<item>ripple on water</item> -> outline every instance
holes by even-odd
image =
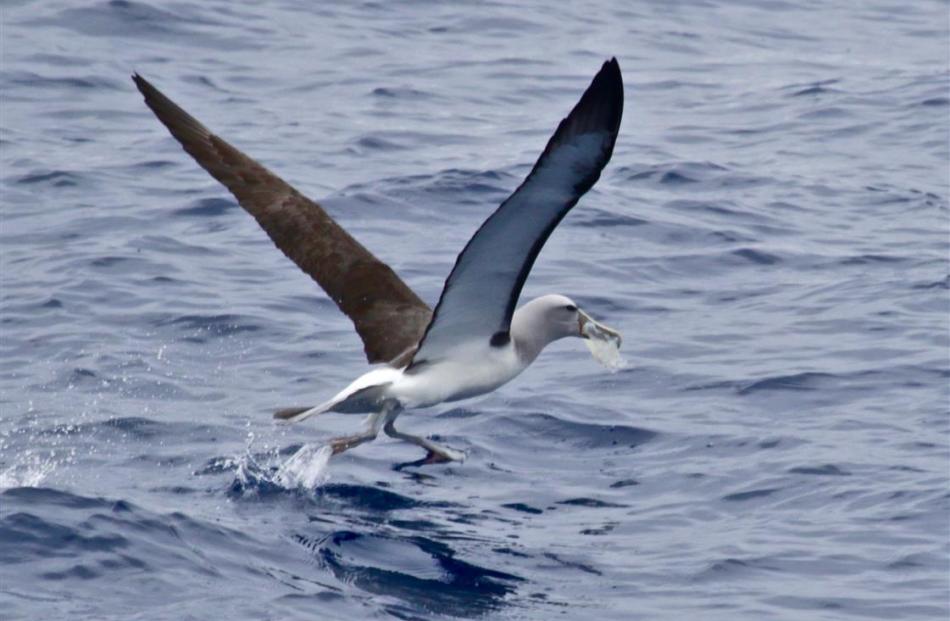
[[[261,326],[242,316],[229,314],[211,314],[207,315],[189,314],[180,316],[164,317],[154,322],[157,327],[171,326],[184,333],[182,339],[190,342],[203,343],[210,338],[216,339],[230,337],[244,333],[255,332],[263,329]]]
[[[19,177],[16,181],[18,184],[29,185],[46,185],[52,187],[72,187],[80,185],[84,183],[83,177],[77,173],[61,170],[56,170],[52,171],[39,171]]]
[[[235,211],[240,211],[240,207],[236,201],[228,199],[211,197],[213,198],[203,198],[192,202],[190,206],[174,210],[172,213],[177,216],[194,217],[219,217]]]

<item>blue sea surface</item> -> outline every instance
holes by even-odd
[[[444,3],[12,0],[0,8],[0,617],[6,620],[359,619],[947,619],[950,612],[950,69],[947,3],[745,1]],[[287,476],[292,457],[360,427],[357,417],[331,414],[289,427],[272,422],[274,408],[322,402],[367,368],[350,321],[283,255],[228,193],[190,159],[146,108],[128,76],[136,70],[217,132],[315,199],[432,305],[457,254],[477,227],[517,185],[603,61],[616,55],[624,72],[627,108],[614,156],[601,179],[554,232],[528,280],[524,299],[558,291],[625,335],[626,369],[609,374],[573,339],[556,343],[520,378],[486,397],[402,415],[402,430],[434,436],[469,455],[464,463],[393,469],[422,455],[418,448],[383,438],[333,459],[321,477]]]

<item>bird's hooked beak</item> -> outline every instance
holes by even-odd
[[[582,338],[611,342],[618,350],[622,342],[622,337],[620,333],[596,321],[583,311],[578,309],[578,320],[579,334]]]

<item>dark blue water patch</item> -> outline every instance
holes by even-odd
[[[145,235],[132,241],[137,252],[146,251],[150,253],[162,253],[176,257],[187,256],[205,256],[213,254],[215,251],[207,247],[185,243],[178,239],[171,237],[160,235]],[[156,269],[168,269],[163,266]]]
[[[102,498],[86,497],[51,488],[37,487],[16,487],[0,492],[0,497],[6,500],[5,510],[16,503],[22,503],[26,506],[42,504],[71,509],[85,509],[110,507],[114,504]]]
[[[0,561],[7,563],[29,563],[39,558],[80,556],[88,552],[115,552],[129,547],[128,539],[123,535],[78,524],[69,516],[78,515],[85,517],[96,512],[112,512],[114,503],[102,498],[90,498],[48,488],[11,488],[0,494],[0,502],[5,510],[0,520]],[[44,513],[43,507],[54,509]]]
[[[194,441],[213,441],[221,435],[221,429],[208,425],[195,423],[169,422],[134,416],[130,417],[114,417],[99,421],[58,424],[33,432],[44,437],[97,437],[106,442],[108,437],[151,443],[161,438],[187,437]]]
[[[572,217],[573,226],[597,228],[633,227],[648,224],[648,220],[624,214],[615,214],[594,208],[588,208],[581,211]]]
[[[714,202],[706,200],[674,199],[664,203],[664,207],[689,213],[707,214],[734,225],[741,223],[754,224],[770,224],[776,220],[763,213],[745,210],[737,203],[731,200],[720,200]]]
[[[819,466],[809,466],[793,467],[787,471],[792,474],[799,474],[819,476],[850,476],[851,473],[833,464],[826,464]]]
[[[146,160],[142,161],[133,161],[128,164],[128,169],[138,171],[157,171],[175,167],[179,165],[179,161],[167,160]]]
[[[496,553],[524,559],[531,558],[531,555],[514,549],[514,548],[507,546],[500,546],[492,548],[492,552]]]
[[[934,98],[930,98],[920,101],[918,105],[926,107],[943,107],[950,106],[950,98],[944,97],[936,97]]]
[[[873,204],[881,205],[890,204],[907,203],[924,198],[936,202],[930,203],[924,203],[930,206],[939,205],[945,209],[947,208],[947,197],[938,195],[928,191],[924,191],[913,187],[909,188],[902,185],[881,183],[873,185],[865,185],[863,189],[873,193],[876,197]]]
[[[773,265],[782,261],[778,256],[763,251],[750,248],[742,248],[731,252],[732,255],[759,265]]]
[[[912,289],[920,290],[941,289],[950,289],[950,274],[942,279],[930,282],[920,282],[911,286]]]
[[[886,569],[902,572],[936,568],[946,569],[947,564],[946,556],[923,552],[919,552],[906,555],[887,564]]]
[[[151,287],[186,286],[187,283],[179,279],[164,275],[160,275],[141,280],[139,284],[146,287]]]
[[[380,513],[417,508],[427,506],[426,502],[415,500],[406,496],[377,487],[346,484],[327,484],[317,490],[318,497],[330,499],[340,502],[356,510]]]
[[[588,574],[600,576],[604,573],[597,569],[590,564],[578,561],[566,559],[557,554],[549,552],[544,552],[543,557],[555,562],[558,565],[564,568],[576,570]]]
[[[439,99],[439,96],[432,92],[419,89],[408,86],[400,86],[398,87],[380,87],[374,88],[371,92],[372,96],[385,100],[399,100],[418,101]]]
[[[360,150],[390,152],[404,150],[408,148],[407,146],[398,142],[377,136],[365,136],[358,139],[355,144]]]
[[[206,493],[207,491],[191,487],[180,485],[173,485],[169,486],[157,486],[151,489],[151,491],[159,493],[165,493],[176,496],[194,496]],[[175,461],[178,463],[189,463],[191,459],[180,459]],[[157,463],[162,460],[156,460],[155,463]]]
[[[443,526],[435,521],[424,519],[402,519],[387,517],[385,523],[393,528],[398,529],[412,531],[417,531],[421,533],[437,533],[444,530]]]
[[[497,435],[503,432],[506,436],[523,440],[540,439],[545,444],[568,444],[583,448],[607,448],[620,447],[633,448],[649,441],[656,437],[656,432],[636,427],[620,425],[605,425],[565,420],[552,415],[539,413],[521,413],[514,417],[505,417],[500,420],[496,419],[491,422],[493,433]]]
[[[697,182],[700,178],[713,172],[717,173],[725,171],[725,167],[709,162],[677,162],[651,165],[639,169],[632,167],[618,167],[613,174],[621,175],[628,181],[652,180],[661,184],[674,185]]]
[[[500,16],[490,16],[484,15],[459,19],[452,25],[446,25],[435,28],[441,28],[441,32],[458,32],[462,33],[475,32],[483,33],[490,37],[501,38],[511,35],[516,36],[521,36],[531,32],[544,31],[546,27],[542,24],[535,20],[529,20],[522,17]]]
[[[23,574],[33,580],[86,581],[101,578],[124,581],[138,574],[163,574],[169,568],[201,580],[222,577],[215,563],[209,561],[209,555],[235,562],[233,550],[245,544],[255,545],[254,554],[260,554],[261,550],[252,539],[239,532],[191,518],[179,512],[159,514],[144,509],[128,501],[86,497],[60,491],[41,488],[13,488],[0,495],[5,514],[0,519],[0,559],[6,566],[17,565]]]
[[[621,479],[610,484],[609,488],[617,489],[640,485],[639,481],[632,479]]]
[[[747,580],[764,571],[769,572],[781,571],[779,567],[767,559],[750,559],[726,558],[712,563],[694,576],[693,580],[697,582],[717,582],[725,580]]]
[[[99,376],[93,371],[86,368],[74,368],[69,375],[69,381],[75,383],[79,383],[90,380],[94,380]]]
[[[15,512],[0,518],[0,559],[3,563],[27,563],[38,557],[46,557],[52,554],[63,556],[76,556],[88,552],[110,552],[128,547],[128,540],[124,537],[116,535],[84,533],[79,529],[57,523],[27,512]]]
[[[587,536],[600,536],[609,535],[620,524],[617,522],[609,522],[597,527],[585,528],[579,531],[579,534]]]
[[[524,513],[532,514],[537,515],[543,513],[543,510],[529,505],[524,503],[509,503],[501,505],[504,509],[505,508]]]
[[[711,579],[716,580],[720,580],[724,578],[732,578],[747,574],[746,570],[750,567],[749,563],[736,558],[729,558],[713,563],[694,578],[700,581]]]
[[[88,66],[91,64],[89,59],[81,55],[75,55],[56,53],[50,53],[47,51],[38,52],[29,54],[24,59],[29,61],[28,65],[36,64],[54,67],[77,67]]]
[[[675,170],[670,170],[665,172],[664,172],[658,177],[658,181],[660,184],[671,185],[680,185],[690,183],[695,183],[699,180],[690,177],[682,173]]]
[[[462,407],[456,407],[438,414],[435,418],[444,419],[462,419],[473,418],[483,413],[478,409]]]
[[[212,21],[201,15],[192,7],[172,12],[156,8],[146,3],[127,0],[111,0],[104,3],[96,3],[90,6],[60,10],[54,16],[32,19],[29,23],[36,26],[56,26],[86,35],[110,38],[119,37],[157,39],[172,37],[182,39],[193,31],[193,25],[210,25]],[[200,37],[192,36],[187,39],[190,45],[201,47],[221,45],[222,41],[218,36],[206,30]]]
[[[53,297],[48,297],[42,301],[34,302],[33,301],[20,304],[13,304],[7,305],[2,308],[2,315],[8,317],[12,314],[18,314],[22,313],[30,318],[34,317],[38,314],[54,313],[63,309],[65,305],[59,298]]]
[[[414,203],[419,200],[444,202],[448,204],[482,204],[499,202],[515,189],[515,177],[505,172],[492,170],[446,169],[432,175],[411,175],[402,177],[385,179],[373,184],[378,190]]]
[[[238,315],[224,314],[220,315],[187,315],[175,317],[165,317],[153,323],[158,327],[173,326],[183,331],[192,333],[183,339],[201,344],[207,340],[203,337],[219,338],[232,336],[242,333],[251,333],[259,331],[262,327]]]
[[[836,264],[846,266],[876,264],[893,264],[907,262],[910,258],[890,255],[874,254],[862,254],[864,255],[853,256],[838,260]]]
[[[716,188],[744,188],[766,184],[768,180],[751,174],[738,172],[711,162],[679,162],[639,166],[641,167],[622,166],[611,173],[627,182],[648,182],[658,187],[673,190],[682,189],[686,190]]]
[[[141,261],[137,257],[117,256],[109,256],[99,257],[89,261],[89,266],[96,268],[102,268],[106,269],[118,266],[131,261]]]
[[[746,234],[731,230],[716,230],[708,232],[707,236],[717,242],[728,244],[750,243],[755,241],[755,238]]]
[[[781,489],[778,488],[763,488],[765,489],[750,490],[750,491],[728,494],[722,497],[722,500],[728,502],[742,502],[758,498],[762,498],[770,496]]]
[[[39,171],[22,176],[17,179],[15,183],[27,185],[43,185],[60,188],[78,186],[83,182],[83,178],[78,174],[72,172],[60,170],[55,170],[51,171]]]
[[[135,438],[142,440],[147,439],[151,439],[161,435],[168,435],[170,431],[167,424],[141,417],[121,417],[119,418],[112,418],[98,423],[94,423],[98,428],[116,430],[120,432],[125,436]]]
[[[318,540],[299,534],[293,536],[295,540],[314,554],[338,579],[370,593],[394,597],[406,603],[411,608],[403,611],[406,615],[435,614],[467,618],[482,616],[505,606],[507,597],[514,593],[522,578],[510,573],[476,565],[458,558],[456,552],[446,544],[422,536],[402,537],[365,534],[349,530],[334,532]]]
[[[51,77],[43,76],[33,72],[24,71],[3,74],[3,81],[9,86],[21,86],[33,89],[54,88],[68,91],[79,90],[121,90],[124,82],[100,76],[71,77]]]
[[[592,508],[624,508],[628,506],[621,504],[609,502],[594,498],[584,497],[577,498],[572,498],[567,500],[559,501],[555,504],[561,505],[574,506]]]
[[[232,211],[240,209],[240,207],[236,201],[231,199],[219,198],[212,197],[199,199],[193,202],[188,207],[176,209],[172,213],[177,216],[194,217],[217,217],[225,215]]]
[[[839,106],[828,106],[806,111],[799,114],[798,118],[803,120],[816,121],[841,122],[842,119],[850,118],[854,116],[850,110]],[[867,125],[853,125],[846,127],[833,130],[833,135],[839,137],[855,135],[874,126],[869,124]]]
[[[424,508],[444,509],[454,505],[448,502],[419,500],[377,486],[342,483],[328,483],[309,489],[287,486],[280,481],[280,466],[275,460],[275,452],[246,454],[239,460],[221,457],[210,460],[200,469],[194,473],[199,476],[236,472],[225,493],[232,499],[264,501],[274,498],[287,497],[305,501],[308,506],[319,506],[321,511],[329,510],[360,513],[364,518],[373,521],[385,520],[389,524],[393,512]],[[283,457],[296,453],[301,445],[295,445],[277,453]]]
[[[808,96],[815,97],[826,95],[840,94],[842,91],[838,89],[830,88],[828,85],[838,82],[836,80],[832,80],[813,84],[805,88],[798,89],[797,87],[790,87],[797,89],[788,94],[791,97],[804,97]]]

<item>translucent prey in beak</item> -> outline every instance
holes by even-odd
[[[596,321],[584,312],[578,309],[578,321],[580,334],[595,360],[611,371],[615,372],[627,366],[626,361],[621,357],[619,350],[622,342],[622,338],[620,333]]]

